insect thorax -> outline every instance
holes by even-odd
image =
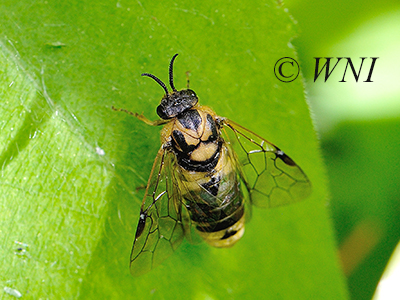
[[[215,121],[211,115],[201,110],[195,109],[191,109],[181,114],[177,117],[171,132],[172,138],[172,145],[180,166],[186,170],[197,172],[211,172],[215,167],[219,159],[219,154],[223,140],[220,136]]]

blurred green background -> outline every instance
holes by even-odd
[[[400,177],[400,78],[400,5],[398,1],[298,1],[288,0],[286,4],[294,18],[298,21],[301,32],[293,42],[298,52],[302,70],[306,80],[306,87],[320,137],[322,149],[330,183],[331,198],[330,207],[350,293],[351,299],[371,299],[383,271],[400,237],[400,195],[399,191]],[[322,73],[318,80],[314,83],[315,57],[351,57],[358,72],[361,61],[359,57],[379,57],[373,73],[373,83],[364,83],[371,61],[365,60],[361,79],[356,83],[348,68],[345,83],[339,83],[343,75],[345,63],[339,64],[327,82],[323,82]]]
[[[224,3],[171,1],[156,2],[124,1],[10,1],[0,3],[1,104],[2,138],[0,160],[2,168],[0,224],[1,248],[0,284],[20,291],[26,298],[138,299],[348,299],[371,299],[380,277],[399,238],[400,214],[398,185],[400,140],[399,129],[399,58],[400,6],[398,1],[281,1]],[[280,209],[264,211],[255,209],[243,240],[231,249],[217,250],[203,244],[191,245],[186,242],[161,266],[147,275],[135,279],[129,274],[128,260],[142,195],[135,188],[145,184],[159,144],[159,129],[147,127],[126,115],[112,112],[111,105],[145,113],[151,120],[156,117],[154,109],[163,91],[155,83],[140,77],[140,73],[150,72],[166,80],[168,60],[174,53],[179,53],[175,71],[177,88],[185,85],[184,72],[191,71],[191,86],[198,94],[202,103],[256,131],[281,147],[306,171],[313,184],[313,196],[301,203]],[[327,82],[313,80],[315,57],[351,57],[357,69],[359,57],[378,57],[371,83],[354,83],[348,69],[346,83],[339,83],[345,64],[339,65]],[[299,79],[289,84],[278,82],[272,71],[274,63],[282,56],[297,56],[306,84]],[[304,98],[304,87],[321,145],[326,172]],[[0,296],[6,300],[12,297],[5,292]],[[370,62],[366,60],[362,79]]]

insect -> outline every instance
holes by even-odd
[[[142,115],[113,107],[114,110],[127,112],[149,125],[164,125],[161,134],[161,147],[158,152],[151,171],[140,212],[139,220],[130,259],[131,273],[136,276],[146,273],[158,265],[175,251],[185,236],[190,242],[196,233],[208,244],[215,247],[231,247],[244,235],[245,221],[249,219],[252,205],[265,208],[271,208],[297,202],[307,197],[311,191],[310,181],[298,165],[279,148],[253,132],[226,118],[218,116],[212,109],[199,105],[196,93],[188,87],[179,91],[175,88],[173,80],[173,65],[177,54],[172,57],[169,67],[169,83],[172,90],[170,93],[165,84],[156,76],[147,73],[141,74],[155,80],[166,92],[156,110],[160,120],[152,121]]]

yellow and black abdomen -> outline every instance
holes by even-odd
[[[227,247],[231,246],[240,239],[244,232],[244,212],[243,195],[239,187],[240,183],[239,178],[227,146],[221,135],[216,122],[212,115],[206,110],[194,108],[178,115],[172,128],[172,147],[177,159],[179,167],[180,184],[182,184],[181,192],[186,206],[199,234],[206,242],[215,247]]]

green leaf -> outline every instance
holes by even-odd
[[[0,48],[2,110],[1,159],[2,171],[0,232],[2,239],[0,277],[3,284],[33,298],[73,298],[92,299],[96,297],[118,299],[134,298],[179,299],[229,298],[266,299],[345,299],[347,295],[337,261],[335,244],[326,205],[328,199],[325,175],[316,138],[309,115],[300,78],[291,83],[282,83],[275,78],[272,67],[279,58],[288,56],[297,57],[290,43],[296,33],[293,21],[281,5],[272,1],[260,4],[256,2],[215,4],[200,2],[186,2],[70,1],[66,2],[38,1],[29,4],[6,0],[0,12],[2,18]],[[313,195],[300,204],[269,210],[255,209],[242,241],[230,249],[214,249],[205,244],[193,245],[186,242],[163,264],[146,275],[136,278],[129,275],[129,256],[138,219],[142,192],[135,188],[145,185],[155,156],[160,145],[158,128],[151,127],[128,115],[111,111],[112,105],[144,114],[151,119],[156,119],[155,108],[164,93],[153,81],[139,76],[147,71],[167,81],[168,62],[174,53],[180,54],[175,63],[175,86],[180,89],[186,85],[185,71],[190,71],[190,87],[196,91],[202,104],[211,106],[218,114],[232,119],[263,136],[283,149],[303,168],[313,183]]]

